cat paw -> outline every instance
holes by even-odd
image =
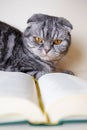
[[[44,71],[39,71],[41,72],[37,72],[37,74],[35,76],[36,79],[38,79],[45,74],[47,73]]]
[[[62,73],[70,74],[71,75],[75,75],[72,71],[68,70],[63,70]]]

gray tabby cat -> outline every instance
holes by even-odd
[[[41,14],[34,14],[28,21],[28,26],[24,32],[24,33],[21,32],[15,28],[2,22],[0,22],[0,70],[7,71],[14,71],[27,73],[33,76],[38,79],[40,76],[46,73],[55,72],[59,72],[55,63],[59,63],[58,62],[67,52],[69,48],[71,41],[71,37],[70,32],[72,28],[72,26],[70,22],[63,18],[59,17],[50,16]]]

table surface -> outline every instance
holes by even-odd
[[[10,125],[0,126],[0,130],[45,130],[43,129],[48,130],[86,130],[87,128],[87,123],[80,123],[78,124],[66,124],[58,126],[31,126],[27,124],[14,125]]]

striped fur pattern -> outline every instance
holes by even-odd
[[[0,70],[5,71],[14,71],[28,73],[28,74],[33,76],[38,79],[41,76],[46,73],[54,72],[58,71],[56,68],[55,64],[55,60],[58,64],[59,59],[61,59],[68,51],[71,41],[71,37],[70,32],[72,28],[72,26],[70,23],[70,22],[63,18],[53,17],[55,16],[50,16],[42,14],[34,14],[28,21],[28,26],[24,32],[23,33],[19,30],[3,22],[0,22]],[[37,44],[34,39],[34,37],[39,37],[43,39],[43,43],[41,44]],[[56,39],[61,39],[62,41],[63,42],[59,45],[54,45],[52,41]]]

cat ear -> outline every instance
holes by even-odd
[[[33,24],[32,23],[38,22],[42,22],[44,20],[44,16],[46,15],[40,14],[35,14],[33,15],[29,18],[27,22],[29,25],[29,26]]]
[[[34,23],[36,23],[44,21],[52,17],[53,17],[53,19],[63,26],[65,28],[70,32],[73,28],[72,24],[67,20],[66,19],[62,17],[58,17],[50,16],[43,14],[35,14],[33,15],[29,18],[27,22],[29,25],[30,26]]]
[[[61,17],[59,17],[58,22],[60,24],[70,32],[71,32],[71,31],[73,28],[72,24],[67,20],[65,18]]]

